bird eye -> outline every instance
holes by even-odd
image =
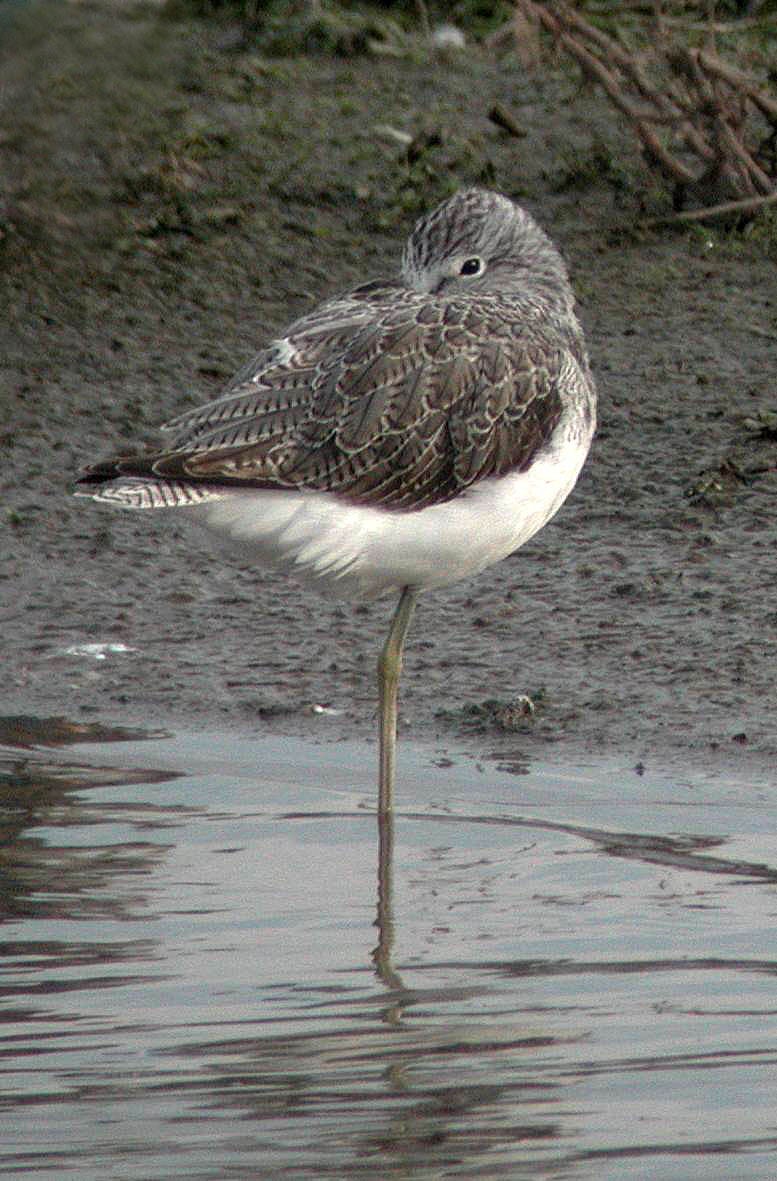
[[[459,274],[465,276],[470,276],[479,274],[483,269],[483,261],[478,257],[474,257],[466,260],[462,263]]]

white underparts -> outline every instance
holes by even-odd
[[[409,586],[422,590],[443,586],[473,575],[518,549],[556,513],[576,482],[588,450],[590,437],[566,426],[525,471],[484,479],[446,503],[408,512],[354,505],[328,492],[239,489],[125,478],[83,494],[127,508],[187,508],[186,516],[211,534],[220,549],[250,565],[275,567],[293,574],[327,594],[345,598],[371,598]]]
[[[587,445],[565,447],[537,460],[528,471],[484,480],[450,502],[408,513],[351,505],[327,493],[242,490],[192,508],[190,515],[214,534],[221,547],[250,564],[268,565],[294,573],[328,594],[350,598],[371,598],[409,586],[428,590],[474,575],[519,548],[555,514],[575,484],[587,452]]]

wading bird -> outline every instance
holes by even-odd
[[[302,316],[237,374],[222,396],[167,423],[168,445],[144,454],[120,456],[88,466],[78,480],[78,494],[130,509],[178,509],[203,525],[242,561],[288,570],[312,585],[345,599],[365,599],[396,592],[400,598],[378,664],[380,715],[379,812],[392,809],[398,692],[404,642],[419,592],[470,577],[519,548],[555,514],[576,483],[594,432],[596,396],[565,265],[554,245],[529,214],[502,195],[475,187],[460,191],[417,222],[404,249],[399,277],[364,284]]]

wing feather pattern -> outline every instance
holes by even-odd
[[[450,499],[479,479],[526,467],[548,441],[565,405],[565,383],[577,369],[577,341],[552,335],[502,296],[432,299],[398,284],[372,283],[330,302],[292,325],[286,337],[273,343],[237,374],[223,396],[166,424],[170,439],[166,449],[135,457],[122,457],[92,466],[81,477],[82,484],[127,477],[207,490],[241,487],[325,490],[354,503],[411,511]]]

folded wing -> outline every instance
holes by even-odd
[[[133,502],[137,508],[192,503],[235,487],[328,491],[353,503],[413,511],[451,498],[482,478],[526,467],[551,436],[565,405],[565,384],[585,379],[566,341],[549,339],[529,318],[524,330],[516,330],[515,310],[493,296],[431,300],[397,284],[372,283],[328,303],[302,319],[238,373],[222,397],[167,424],[168,447],[144,455],[119,457],[90,467],[80,478],[85,494]]]

